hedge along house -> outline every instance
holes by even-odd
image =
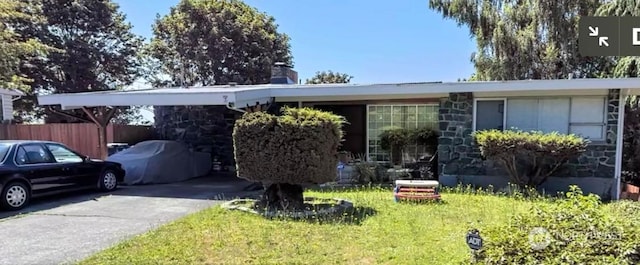
[[[226,166],[234,166],[231,135],[233,124],[245,107],[276,102],[281,106],[306,106],[333,111],[346,117],[348,121],[343,149],[355,153],[364,153],[371,160],[384,162],[389,159],[388,154],[379,148],[378,134],[387,126],[416,127],[428,126],[440,128],[439,150],[440,182],[448,186],[462,183],[485,186],[491,184],[498,187],[507,183],[504,173],[494,163],[482,159],[478,149],[472,142],[471,134],[474,130],[516,128],[527,130],[555,131],[580,134],[593,140],[588,151],[558,175],[564,178],[551,178],[544,187],[549,191],[564,190],[570,184],[578,184],[587,192],[595,193],[607,198],[618,198],[620,186],[622,139],[621,131],[624,112],[620,103],[626,95],[640,94],[640,82],[636,79],[591,79],[478,82],[374,84],[370,85],[344,84],[297,85],[297,73],[283,65],[276,65],[273,69],[272,83],[263,85],[223,85],[207,87],[164,88],[128,91],[116,91],[47,95],[38,97],[39,105],[61,105],[63,109],[99,106],[153,105],[155,113],[155,128],[159,138],[183,141],[198,149],[210,152]]]

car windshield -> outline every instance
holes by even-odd
[[[11,146],[12,145],[8,144],[2,143],[4,144],[0,144],[0,161],[4,161],[6,156],[7,156],[9,150]]]

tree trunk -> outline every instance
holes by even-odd
[[[107,135],[107,127],[99,124],[96,124],[98,132],[99,148],[100,158],[98,159],[106,159],[108,156],[108,150],[107,146],[108,142]]]
[[[391,155],[392,163],[394,166],[398,165],[402,165],[402,158],[403,154],[402,152],[402,148],[398,147],[392,147]]]
[[[271,184],[265,191],[260,201],[257,202],[256,207],[260,209],[294,211],[304,209],[303,186],[299,185],[283,183],[278,183],[274,184]]]

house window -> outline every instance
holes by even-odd
[[[438,122],[438,104],[416,104],[414,105],[368,105],[367,110],[368,120],[367,124],[368,136],[368,155],[371,160],[381,162],[390,161],[390,153],[381,149],[379,135],[386,129],[392,127],[400,127],[409,129],[422,128],[424,127],[437,128]],[[422,152],[422,148],[414,144],[409,146],[405,150],[406,154],[414,156]]]
[[[595,141],[604,140],[606,127],[606,97],[567,97],[565,98],[514,98],[495,100],[477,99],[475,109],[474,130],[495,129],[502,129],[501,126],[508,129],[516,129],[526,131],[556,132],[565,134],[572,133]],[[505,115],[500,116],[495,109],[499,102],[504,103]],[[499,123],[501,116],[504,122]]]
[[[474,128],[477,130],[485,130],[496,129],[501,130],[504,128],[505,120],[505,105],[506,99],[477,99],[474,106],[475,116],[477,117],[481,117],[481,119],[474,119]]]

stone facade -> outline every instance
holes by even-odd
[[[224,106],[154,106],[155,122],[154,130],[157,139],[172,140],[183,142],[191,146],[194,150],[211,153],[213,158],[217,157],[222,164],[222,168],[235,165],[233,151],[232,133],[235,120],[241,116],[241,113],[229,109]]]
[[[473,120],[473,93],[451,93],[449,97],[440,99],[439,118],[439,125],[441,132],[438,149],[440,170],[443,175],[473,176],[486,175],[497,176],[506,174],[501,167],[492,161],[483,159],[478,148],[474,143],[471,136]],[[608,94],[607,134],[605,142],[595,142],[590,144],[587,151],[578,158],[572,161],[554,175],[569,177],[605,177],[610,178],[614,176],[618,113],[619,107],[619,89],[611,89]]]

